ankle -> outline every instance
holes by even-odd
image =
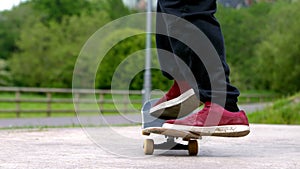
[[[225,107],[226,110],[232,112],[239,112],[240,110],[237,105],[236,103],[234,104],[226,104]]]

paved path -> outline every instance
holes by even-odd
[[[80,118],[74,117],[61,117],[39,118],[22,118],[4,119],[0,119],[0,128],[22,127],[50,126],[52,127],[57,126],[70,126],[91,125],[102,125],[106,123],[113,125],[124,124],[137,124],[141,123],[141,115],[139,114],[127,114],[125,115],[121,115],[105,116],[105,121],[104,123],[103,119],[99,119],[99,117],[87,116],[89,117],[80,116]],[[263,108],[269,104],[263,103],[259,104],[255,104],[241,105],[240,108],[246,110],[247,114]]]
[[[200,142],[201,147],[198,156],[194,157],[188,157],[186,151],[155,151],[153,156],[144,156],[142,149],[142,138],[139,127],[92,128],[81,129],[81,128],[58,129],[36,130],[0,130],[0,169],[17,169],[21,168],[32,169],[52,169],[56,168],[65,169],[72,169],[76,168],[85,169],[170,169],[243,169],[298,169],[300,165],[300,126],[270,125],[251,125],[251,133],[247,137],[239,138],[228,138],[206,137]],[[155,137],[156,141],[160,141],[163,137]]]
[[[104,116],[105,120],[105,123],[100,117],[96,116],[80,116],[79,118],[75,117],[59,117],[37,118],[22,118],[4,119],[0,119],[0,128],[4,128],[23,127],[27,127],[48,126],[53,127],[70,126],[91,125],[104,125],[107,123],[112,125],[129,124],[137,124],[141,122],[141,115],[139,114],[127,114],[125,115],[110,115]]]

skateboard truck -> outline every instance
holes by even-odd
[[[198,144],[197,140],[188,140],[188,145],[175,142],[175,138],[173,137],[167,137],[167,138],[166,142],[159,144],[154,144],[154,141],[151,139],[146,139],[144,142],[143,149],[144,147],[144,153],[147,155],[152,155],[154,151],[154,149],[165,150],[188,150],[189,155],[192,156],[196,156],[198,153]]]

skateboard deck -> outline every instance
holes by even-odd
[[[207,136],[224,137],[243,137],[249,134],[250,131],[249,130],[243,131],[225,132],[220,132],[214,128],[213,127],[207,130],[199,131],[186,131],[182,130],[165,128],[161,127],[151,127],[143,129],[143,135],[150,135],[150,133],[163,135],[173,137],[179,137],[185,139],[198,139],[203,136]]]
[[[183,139],[184,140],[196,139],[200,139],[201,136],[195,133],[190,132],[186,131],[182,131],[173,129],[169,129],[160,127],[151,127],[149,128],[143,129],[142,134],[145,135],[150,135],[151,133],[155,134],[166,135],[164,136],[174,137],[178,137]]]

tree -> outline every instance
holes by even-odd
[[[24,21],[28,20],[29,18],[33,18],[33,11],[31,8],[31,4],[29,3],[21,3],[18,7],[14,7],[13,10],[0,12],[0,59],[4,59],[5,60],[11,57],[12,53],[18,51],[18,46],[17,48],[15,41],[19,38],[20,32],[24,25]]]
[[[276,4],[270,13],[271,17],[270,23],[267,28],[265,33],[269,35],[258,47],[257,51],[257,55],[260,56],[258,60],[256,68],[263,88],[274,90],[283,93],[287,94],[296,92],[300,90],[300,45],[300,40],[297,35],[300,35],[300,20],[296,18],[300,18],[300,13],[298,9],[300,8],[300,2],[288,3],[282,1],[282,2]]]
[[[99,88],[110,89],[112,84],[111,83],[113,78],[117,78],[117,84],[113,84],[113,88],[122,89],[127,89],[140,90],[143,88],[144,73],[145,63],[145,44],[146,38],[145,34],[141,34],[125,39],[114,46],[110,50],[103,59],[99,67],[96,79],[96,87]],[[160,70],[152,70],[152,88],[155,89],[167,90],[170,85],[168,85],[172,82],[163,76]],[[130,28],[126,28],[121,30],[119,29],[113,32],[105,39],[103,39],[103,45],[112,45],[109,43],[117,39],[118,40],[120,36],[128,34],[137,34],[142,31]],[[152,62],[152,66],[159,68],[159,64],[156,56],[155,55],[156,51],[153,50]],[[154,46],[155,39],[153,35],[152,40],[152,46]]]
[[[46,23],[50,21],[62,22],[64,16],[71,16],[75,15],[79,17],[82,12],[82,11],[87,10],[91,8],[91,5],[89,1],[85,0],[32,0],[33,5],[34,9],[40,12],[41,14],[42,20],[45,24]]]
[[[1,59],[0,60],[0,86],[6,86],[11,85],[11,77],[9,72],[7,68],[7,64],[5,60]]]
[[[266,35],[262,30],[264,30],[268,22],[268,14],[273,4],[265,3],[259,3],[247,8],[236,9],[230,8],[225,8],[220,5],[217,17],[220,21],[225,40],[226,52],[228,62],[233,70],[231,76],[232,82],[240,88],[240,89],[245,90],[254,89],[257,81],[253,75],[255,65],[258,56],[255,54],[257,44],[258,44],[264,39]]]
[[[23,29],[21,33],[20,39],[17,44],[20,51],[14,54],[9,64],[15,85],[21,86],[44,87],[72,87],[72,76],[75,62],[80,51],[86,40],[99,28],[109,21],[108,16],[102,12],[97,12],[92,15],[88,14],[83,14],[80,16],[67,17],[62,19],[61,23],[54,21],[50,22],[47,26],[41,23],[36,23]],[[102,18],[101,21],[98,17]]]
[[[122,0],[91,0],[91,2],[93,10],[102,11],[104,11],[108,13],[111,20],[114,20],[127,15],[131,13],[132,13],[124,4]]]
[[[19,50],[15,52],[9,61],[9,65],[15,85],[21,86],[48,87],[71,87],[74,65],[81,48],[90,35],[106,23],[121,16],[131,13],[123,4],[121,0],[89,0],[33,0],[26,3],[33,8],[32,12],[34,16],[22,22],[22,30],[20,29],[19,41],[13,43]],[[12,15],[13,13],[8,13]]]

